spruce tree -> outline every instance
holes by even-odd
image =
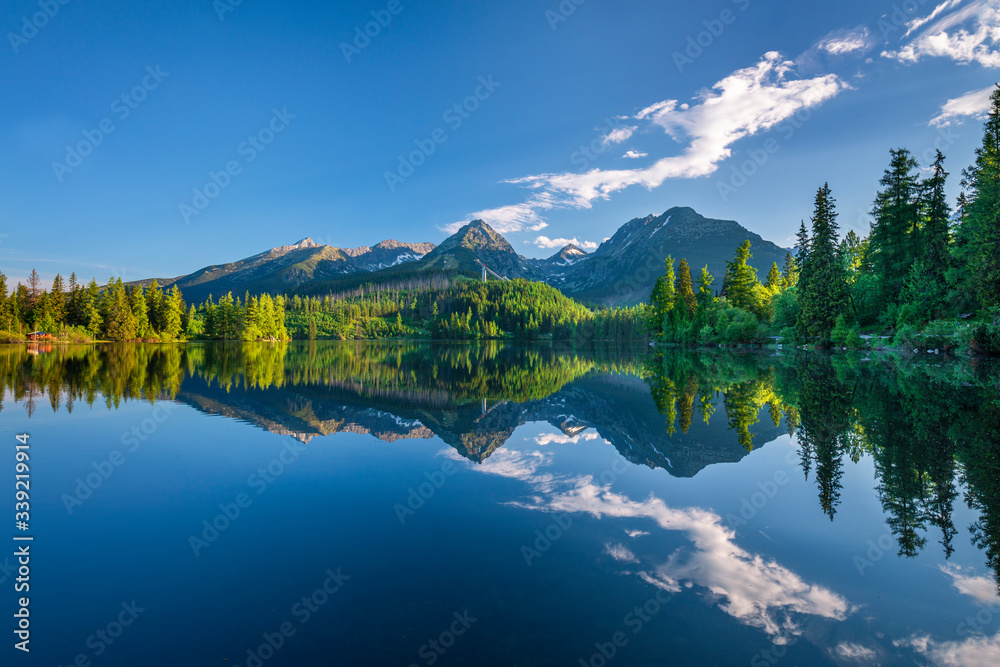
[[[115,341],[132,341],[138,336],[138,325],[134,315],[125,289],[122,280],[119,278],[110,282],[105,297],[105,335],[108,340]]]
[[[881,285],[881,298],[883,305],[898,303],[902,288],[914,261],[919,254],[919,226],[921,185],[917,171],[918,163],[907,149],[893,149],[889,166],[880,181],[882,188],[877,194],[872,211],[874,218],[870,240],[870,251],[874,269]]]
[[[837,319],[844,311],[847,303],[847,280],[846,273],[838,248],[838,233],[837,214],[829,186],[825,184],[816,194],[808,261],[803,268],[799,286],[800,313],[797,327],[800,338],[815,340],[821,346],[829,345]]]
[[[715,279],[706,265],[701,270],[697,283],[698,289],[697,297],[699,308],[702,313],[706,312],[711,306],[715,297],[712,289]]]
[[[182,295],[178,287],[174,285],[164,300],[164,329],[161,331],[173,339],[179,338],[183,330],[183,318],[185,314],[185,306]],[[233,328],[235,334],[235,321]],[[231,338],[237,338],[234,334]]]
[[[138,337],[142,339],[150,337],[153,333],[148,316],[147,304],[144,291],[141,285],[133,285],[129,291],[129,304],[136,321],[136,332]]]
[[[740,245],[733,261],[727,261],[727,271],[728,281],[725,288],[728,300],[734,306],[753,313],[759,313],[761,309],[757,292],[758,282],[756,269],[747,264],[752,257],[750,240],[746,240]]]
[[[65,285],[62,276],[57,274],[54,279],[49,298],[49,306],[51,315],[57,324],[64,324],[66,317],[66,302]]]
[[[782,273],[779,269],[776,262],[774,262],[768,274],[765,286],[767,289],[773,293],[777,293],[782,289],[783,283],[783,278]]]
[[[1000,305],[1000,85],[994,90],[991,100],[991,106],[985,125],[982,144],[976,151],[976,162],[964,172],[963,187],[970,193],[963,227],[967,225],[972,247],[969,253],[974,287],[981,305],[991,308]]]
[[[783,289],[787,289],[796,285],[799,279],[799,266],[798,262],[791,252],[787,252],[782,273],[782,285]]]
[[[0,270],[0,331],[11,331],[11,314],[8,297],[7,277]]]
[[[932,175],[922,183],[925,191],[922,201],[924,205],[922,213],[923,223],[922,248],[925,265],[935,278],[943,282],[943,278],[950,264],[950,224],[951,212],[948,204],[945,190],[948,174],[944,168],[944,156],[939,149],[932,167]]]
[[[693,283],[689,266],[686,259],[682,259],[677,266],[677,270],[675,302],[675,310],[679,313],[683,313],[684,317],[690,319],[696,313],[698,306],[698,302],[693,289]]]
[[[670,255],[665,259],[665,272],[657,279],[652,293],[647,326],[648,330],[655,335],[663,333],[667,321],[667,317],[674,308],[676,296],[674,262]]]

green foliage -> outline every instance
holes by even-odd
[[[980,322],[973,326],[971,333],[971,340],[974,348],[978,353],[994,356],[1000,355],[1000,326],[984,322]]]

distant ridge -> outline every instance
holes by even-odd
[[[473,220],[437,246],[432,243],[407,243],[389,239],[372,246],[344,249],[319,244],[308,237],[292,245],[278,247],[233,263],[209,266],[186,276],[158,281],[163,286],[178,285],[189,301],[201,301],[211,295],[275,292],[321,294],[367,283],[398,283],[431,275],[481,276],[480,260],[504,278],[523,278],[548,283],[570,296],[595,305],[627,305],[647,301],[667,255],[688,261],[695,278],[704,265],[715,276],[717,289],[738,246],[748,239],[752,245],[752,264],[763,278],[773,262],[782,266],[788,251],[750,231],[734,221],[705,218],[689,207],[673,207],[661,215],[630,220],[591,254],[571,243],[547,259],[528,259],[518,254],[504,237],[482,220]]]

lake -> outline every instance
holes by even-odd
[[[927,355],[918,358],[726,351],[689,352],[541,346],[299,343],[282,345],[105,346],[0,349],[7,479],[14,475],[15,434],[31,435],[31,654],[4,648],[19,664],[100,666],[451,665],[1000,665],[1000,601],[995,573],[1000,562],[1000,374],[992,364]],[[15,610],[16,557],[0,557],[4,608]],[[0,500],[13,535],[14,494],[11,488]]]

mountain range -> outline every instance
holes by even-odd
[[[720,286],[727,264],[742,241],[751,240],[753,257],[751,262],[762,278],[775,262],[781,267],[788,251],[752,232],[735,222],[705,218],[691,208],[677,207],[661,215],[632,219],[590,254],[570,244],[548,259],[530,259],[520,255],[502,235],[480,219],[469,223],[439,245],[386,240],[373,247],[342,249],[316,243],[310,238],[231,263],[209,266],[182,277],[157,280],[162,287],[178,286],[190,302],[200,302],[210,295],[253,293],[322,294],[349,287],[395,281],[433,274],[481,276],[480,261],[504,278],[522,278],[544,282],[581,301],[597,305],[629,305],[648,300],[657,277],[662,274],[664,258],[687,259],[695,278],[702,267],[706,265]]]

